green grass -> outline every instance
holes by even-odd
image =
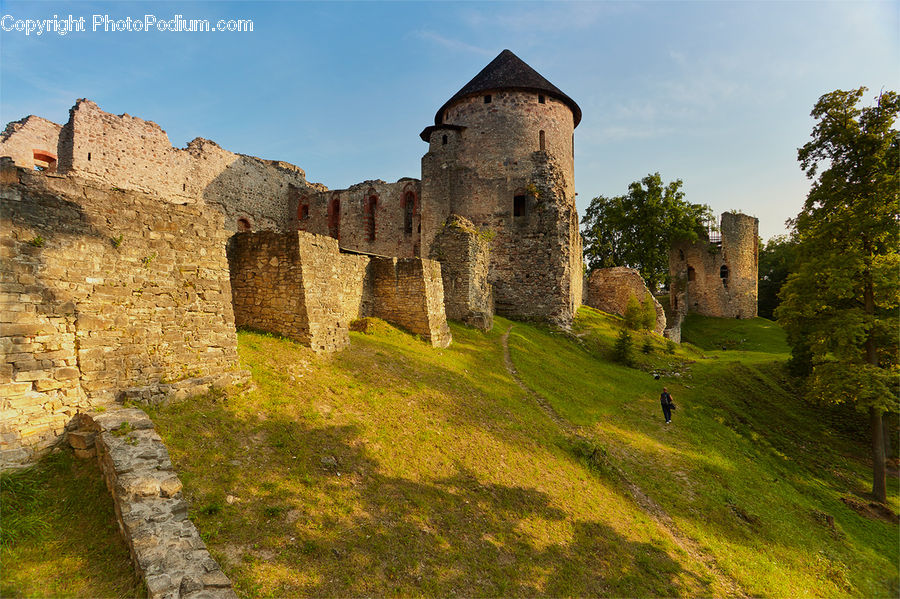
[[[152,413],[185,485],[193,520],[241,595],[257,597],[304,595],[448,596],[726,596],[728,578],[754,596],[896,596],[898,526],[861,517],[840,499],[867,489],[865,446],[825,429],[814,410],[793,397],[782,369],[787,350],[780,331],[767,321],[688,320],[685,332],[692,342],[669,354],[663,341],[651,337],[651,353],[642,353],[643,337],[635,336],[636,369],[608,361],[621,320],[583,307],[572,335],[499,318],[489,334],[453,324],[453,346],[437,350],[381,322],[369,334],[351,333],[352,347],[333,355],[317,355],[287,340],[253,332],[238,333],[241,361],[252,370],[257,389],[241,395],[211,395],[156,409]],[[724,576],[716,576],[673,541],[669,533],[630,498],[628,482],[636,484],[668,513],[680,532],[715,560]],[[521,378],[585,437],[578,440],[518,387],[504,366],[501,337],[511,324],[510,353]],[[657,396],[663,383],[670,386],[678,406],[672,426],[664,426]],[[898,484],[892,479],[889,493],[896,502]]]
[[[27,470],[1,474],[0,482],[0,597],[133,597],[146,596],[146,592],[136,578],[127,549],[118,532],[111,498],[95,460],[76,460],[69,451],[48,455],[38,465]]]

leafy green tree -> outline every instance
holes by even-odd
[[[668,280],[668,253],[673,242],[682,239],[695,241],[706,231],[705,223],[713,217],[710,208],[705,205],[690,204],[684,200],[681,179],[664,185],[658,172],[630,184],[626,195],[609,198],[601,196],[593,199],[585,214],[582,231],[585,261],[589,269],[619,266],[627,266],[638,270],[652,292],[656,290]]]
[[[632,293],[626,303],[623,315],[626,327],[632,330],[640,330],[642,321],[642,307],[640,301]]]
[[[653,296],[648,292],[645,296],[644,300],[641,305],[641,317],[640,321],[641,325],[641,329],[651,331],[655,329],[656,323],[656,310]]]
[[[778,294],[780,290],[793,268],[796,254],[796,243],[794,239],[788,236],[783,235],[774,237],[768,241],[759,245],[758,270],[758,312],[759,316],[770,319],[774,319],[774,312],[779,303]]]
[[[846,91],[835,91],[821,96],[811,114],[816,121],[811,140],[798,151],[798,161],[813,183],[801,213],[793,221],[793,230],[797,243],[797,267],[782,288],[776,316],[788,332],[789,341],[808,361],[810,373],[806,383],[808,395],[823,402],[850,403],[869,414],[873,461],[873,496],[883,503],[886,499],[885,459],[882,420],[883,411],[896,409],[898,397],[898,319],[900,312],[899,248],[900,237],[900,137],[894,127],[900,108],[900,97],[894,92],[883,92],[874,106],[857,107],[867,88]]]

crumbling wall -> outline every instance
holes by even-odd
[[[494,310],[492,288],[488,280],[490,260],[490,247],[489,240],[478,232],[470,220],[457,216],[451,216],[435,238],[431,250],[431,258],[440,262],[446,315],[450,319],[458,320],[483,330],[492,329]]]
[[[467,217],[479,231],[492,235],[490,276],[497,314],[522,319],[551,321],[567,327],[581,301],[583,275],[580,237],[575,202],[573,163],[573,113],[566,104],[548,95],[541,103],[538,93],[515,90],[492,91],[489,104],[482,95],[462,98],[447,107],[441,124],[422,131],[430,146],[422,161],[422,244],[429,252],[448,215]]]
[[[649,295],[652,299],[656,314],[656,320],[654,331],[658,334],[662,334],[666,327],[666,318],[664,309],[652,295],[637,270],[625,267],[613,267],[593,270],[588,276],[584,303],[593,308],[617,315],[624,316],[628,301],[632,297],[643,303]]]
[[[33,173],[4,164],[2,170],[0,237],[0,385],[3,415],[0,434],[4,467],[31,462],[58,439],[66,422],[77,412],[127,398],[157,401],[239,381],[247,375],[238,370],[235,333],[221,216],[201,207],[166,204],[142,194],[117,191],[73,179]]]
[[[286,233],[258,232],[236,234],[230,239],[228,253],[237,325],[255,328],[288,336],[318,351],[336,351],[349,344],[349,325],[354,319],[366,316],[377,316],[420,335],[434,345],[444,347],[450,340],[443,303],[439,263],[413,258],[397,259],[341,253],[336,239],[304,232]]]
[[[705,238],[695,243],[681,242],[673,244],[669,257],[671,287],[670,300],[673,313],[681,309],[707,316],[731,318],[752,318],[757,316],[758,280],[758,219],[747,215],[726,212],[722,214],[720,227],[721,242],[711,242]]]
[[[403,327],[416,334],[420,335],[434,347],[447,347],[453,339],[446,321],[440,265],[437,261],[413,258],[390,258],[372,257],[370,267],[373,280],[373,315]]]
[[[360,183],[343,190],[322,191],[300,199],[301,207],[304,202],[308,207],[307,211],[299,210],[297,228],[308,232],[336,237],[341,248],[384,256],[415,257],[420,256],[420,225],[421,219],[420,200],[421,186],[419,180],[404,178],[392,184],[377,180]]]
[[[164,130],[156,123],[127,115],[113,115],[102,110],[93,102],[81,98],[70,111],[70,117],[59,133],[59,171],[122,189],[139,191],[175,203],[204,202],[217,208],[225,217],[225,228],[231,231],[246,230],[295,230],[300,198],[324,190],[324,185],[306,182],[304,170],[291,164],[232,153],[209,140],[197,137],[184,149],[174,148]]]
[[[57,163],[49,164],[45,157],[57,158],[59,137],[61,126],[43,118],[32,115],[19,120],[9,123],[0,135],[0,157],[10,157],[16,165],[32,171],[37,167],[41,169],[56,170]]]
[[[111,494],[120,531],[128,547],[136,571],[145,584],[149,599],[183,598],[236,599],[231,583],[207,550],[198,530],[188,518],[188,506],[183,496],[182,484],[174,470],[167,450],[146,413],[138,408],[108,410],[102,413],[79,414],[70,422],[68,440],[78,457],[89,458],[96,455],[107,486]]]

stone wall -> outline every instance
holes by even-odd
[[[624,317],[626,307],[630,298],[634,297],[642,304],[649,295],[654,303],[656,315],[656,323],[653,331],[661,335],[666,328],[666,318],[664,309],[657,300],[653,297],[639,273],[633,269],[625,267],[614,267],[593,270],[589,275],[586,283],[585,304],[593,308]]]
[[[443,303],[439,263],[415,258],[397,259],[340,252],[337,240],[330,237],[303,232],[288,233],[259,232],[235,234],[230,240],[228,249],[236,324],[288,336],[318,351],[336,351],[349,344],[349,323],[360,317],[376,316],[408,329],[436,346],[444,347],[450,340]]]
[[[183,149],[174,148],[164,130],[155,123],[125,114],[115,115],[106,112],[93,102],[81,98],[70,111],[69,121],[62,127],[36,117],[29,117],[8,127],[8,139],[0,139],[0,156],[11,156],[18,165],[33,168],[21,146],[31,144],[40,132],[58,155],[58,171],[109,186],[145,193],[173,203],[206,203],[216,207],[225,217],[225,228],[229,230],[295,230],[300,198],[326,189],[323,185],[307,182],[303,170],[291,164],[232,153],[203,138],[196,138]],[[51,139],[54,128],[58,142]]]
[[[463,98],[450,105],[443,116],[443,124],[425,129],[430,149],[422,160],[422,246],[430,251],[435,238],[450,215],[467,217],[479,231],[492,236],[490,276],[497,313],[515,318],[551,321],[568,326],[581,300],[583,274],[580,238],[575,200],[573,165],[573,113],[567,105],[547,95],[541,104],[537,93],[510,90],[493,92],[491,103],[485,103],[481,95]]]
[[[493,323],[494,306],[492,288],[488,280],[490,260],[490,245],[488,239],[477,231],[471,221],[458,216],[453,216],[447,220],[443,228],[434,239],[431,250],[431,258],[440,262],[446,315],[450,319],[458,320],[483,330],[491,330]]]
[[[56,170],[57,163],[49,164],[45,157],[58,158],[58,144],[61,126],[45,119],[33,115],[24,118],[19,121],[9,123],[6,128],[0,136],[0,157],[11,157],[15,164],[31,171],[37,168],[47,168],[51,171]]]
[[[757,316],[758,254],[758,219],[745,215],[725,212],[721,217],[721,242],[711,242],[706,238],[694,243],[682,242],[674,244],[669,254],[669,264],[671,285],[670,300],[673,314],[686,307],[687,311],[709,316],[732,318],[752,318]]]
[[[0,373],[2,463],[4,467],[29,463],[54,443],[73,414],[130,397],[150,402],[244,380],[247,373],[238,371],[235,332],[221,215],[199,206],[180,206],[132,192],[122,192],[78,180],[19,169],[3,162],[0,201]]]
[[[91,414],[81,413],[70,421],[68,439],[77,456],[84,458],[97,456],[104,479],[111,494],[120,531],[128,547],[136,571],[145,584],[149,599],[233,599],[237,597],[229,580],[209,553],[197,529],[188,518],[188,506],[183,498],[182,484],[174,470],[167,450],[148,416],[142,410],[131,408]]]
[[[446,321],[440,265],[437,261],[414,258],[390,258],[372,257],[370,266],[373,280],[373,315],[403,327],[418,335],[435,347],[447,347],[453,339]]]
[[[420,256],[420,181],[413,179],[401,179],[395,183],[386,183],[380,180],[362,182],[347,189],[315,193],[301,198],[297,224],[299,230],[337,238],[341,248],[384,256],[415,257]],[[301,208],[305,203],[307,210]]]

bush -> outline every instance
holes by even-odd
[[[613,350],[613,359],[627,366],[632,366],[634,362],[633,353],[633,341],[630,332],[626,329],[622,329],[618,335]]]
[[[653,349],[653,345],[650,337],[648,336],[644,338],[644,340],[641,349],[642,353],[647,354],[652,353]]]
[[[641,307],[641,317],[640,321],[642,330],[654,330],[656,326],[656,311],[654,299],[650,293],[648,292]]]
[[[640,303],[634,295],[631,295],[628,300],[624,312],[624,317],[626,328],[633,330],[638,330],[641,328],[642,320],[642,307]]]
[[[670,339],[666,339],[666,352],[669,354],[675,354],[676,344],[673,340]]]

